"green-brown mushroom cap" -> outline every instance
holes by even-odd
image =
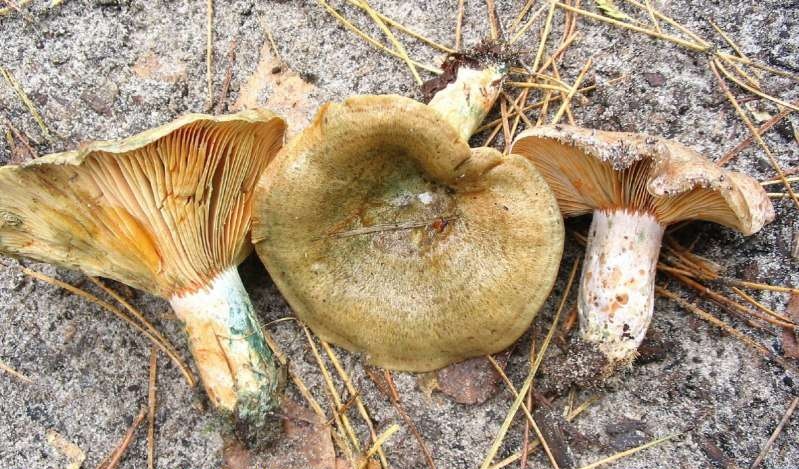
[[[443,117],[430,107],[401,96],[362,96],[322,107],[311,126],[282,150],[264,174],[257,187],[253,215],[253,240],[256,250],[296,314],[323,339],[365,354],[370,363],[390,368],[415,371],[433,370],[466,358],[501,351],[523,334],[551,290],[562,254],[564,231],[556,200],[538,171],[524,158],[486,148],[470,149]]]

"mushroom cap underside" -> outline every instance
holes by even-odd
[[[235,265],[247,254],[253,189],[263,170],[282,145],[285,125],[282,119],[265,110],[248,110],[235,114],[217,117],[191,113],[170,123],[118,141],[90,143],[75,151],[44,156],[24,165],[0,167],[0,252],[81,270],[90,275],[108,277],[163,297],[196,290],[227,267]]]
[[[517,155],[504,156],[488,148],[470,149],[441,115],[423,104],[398,96],[362,96],[322,107],[312,125],[280,152],[259,183],[253,215],[253,242],[276,284],[299,317],[323,339],[367,355],[368,362],[389,368],[416,371],[432,370],[465,358],[500,351],[524,333],[552,287],[563,249],[563,227],[556,200],[532,164]]]
[[[624,209],[652,213],[664,226],[682,220],[697,219],[715,222],[737,230],[747,236],[755,232],[774,219],[774,209],[766,193],[756,180],[744,174],[722,169],[692,149],[675,141],[641,134],[603,131],[564,125],[551,125],[529,129],[519,135],[513,143],[512,152],[522,155],[532,161],[546,179],[557,196],[562,213],[567,217],[589,213],[596,209]]]

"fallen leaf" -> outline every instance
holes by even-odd
[[[262,106],[278,114],[287,121],[290,133],[298,132],[308,124],[320,103],[311,98],[312,93],[316,90],[315,86],[307,82],[298,74],[290,69],[274,54],[268,40],[264,42],[261,51],[260,58],[254,73],[246,79],[240,90],[238,99],[232,107],[233,111]],[[265,103],[261,101],[261,96],[266,90],[267,96]]]
[[[797,339],[796,332],[791,328],[783,328],[782,339],[782,345],[784,356],[788,358],[799,359],[799,342]],[[799,294],[795,293],[791,293],[787,308],[787,315],[795,322],[799,322]]]
[[[69,461],[68,469],[80,469],[82,464],[86,458],[85,453],[75,444],[69,441],[59,433],[51,429],[46,431],[46,440],[53,448],[64,455]]]
[[[478,357],[451,365],[438,371],[436,378],[439,390],[457,402],[463,404],[482,404],[498,392],[498,386],[499,376],[489,361],[483,357]]]
[[[133,72],[138,76],[142,78],[171,83],[175,83],[185,79],[187,75],[185,63],[177,61],[170,61],[156,55],[151,51],[139,58],[132,68]]]
[[[595,0],[596,5],[604,15],[618,20],[625,21],[632,21],[632,18],[620,10],[618,8],[612,0]]]
[[[248,450],[239,443],[232,441],[225,445],[223,455],[225,469],[259,469],[263,468],[276,469],[337,469],[336,455],[329,425],[308,409],[296,403],[288,398],[284,398],[279,412],[284,419],[283,434],[273,446],[259,453]]]

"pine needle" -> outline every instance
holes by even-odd
[[[353,398],[357,408],[362,418],[365,422],[369,430],[374,445],[379,441],[371,418],[362,400],[359,392],[355,387],[351,379],[338,358],[334,351],[327,342],[320,340],[320,342],[327,355],[346,387],[349,393]],[[377,445],[377,451],[383,467],[387,469],[389,466],[385,455],[381,446]]]
[[[376,440],[372,446],[365,455],[364,459],[358,467],[360,469],[364,469],[367,465],[370,457],[381,448],[382,445],[401,428],[397,424],[393,424],[384,431]]]
[[[214,11],[213,4],[213,0],[206,0],[207,19],[206,26],[206,68],[207,90],[207,109],[211,109],[213,106],[213,17]]]
[[[579,468],[582,469],[591,469],[613,462],[641,451],[663,443],[683,434],[681,433],[674,434],[659,438],[637,447],[617,453],[611,456]]]
[[[543,12],[547,7],[547,5],[542,5],[528,20],[523,27],[516,31],[508,43],[513,44],[519,40],[529,29],[535,21]]]
[[[455,36],[455,49],[460,51],[462,42],[462,27],[464,15],[464,0],[458,0],[458,8],[456,17]]]
[[[551,465],[556,469],[560,468],[546,441],[541,431],[533,417],[528,407],[523,403],[521,403],[520,407],[527,418],[530,425],[533,429],[549,460]],[[490,362],[501,377],[512,394],[516,398],[524,397],[519,394],[510,380],[494,358],[490,355],[486,355],[486,357]]]
[[[592,64],[592,59],[589,58],[581,70],[573,85],[569,91],[566,97],[562,102],[561,105],[553,119],[551,124],[557,124],[565,113],[569,106],[572,98],[578,90],[581,83]]]
[[[24,274],[44,282],[63,289],[103,308],[119,318],[144,335],[173,361],[183,375],[190,387],[196,386],[196,380],[188,367],[181,358],[171,351],[171,347],[167,342],[163,342],[156,336],[129,317],[118,308],[111,304],[104,301],[92,294],[67,283],[23,266],[19,266],[19,268]],[[0,265],[8,266],[0,260]]]
[[[796,369],[779,356],[777,356],[766,347],[694,304],[687,301],[676,294],[660,286],[656,286],[656,293],[672,300],[682,307],[700,318],[724,331],[758,352],[765,358],[772,360],[785,369],[796,373]]]
[[[530,388],[547,349],[557,328],[557,324],[564,305],[568,297],[569,292],[579,265],[579,259],[575,261],[569,276],[569,279],[558,309],[556,313],[550,328],[533,365],[508,412],[505,419],[500,428],[481,465],[481,469],[488,469],[491,465],[508,430],[526,394]]]
[[[735,109],[739,116],[751,133],[753,138],[763,150],[794,202],[799,209],[799,199],[788,182],[782,169],[769,148],[763,140],[749,118],[743,110],[735,97],[731,92],[718,70],[724,68],[720,64],[720,60],[712,60],[709,67],[716,77],[723,92]]]
[[[147,465],[148,469],[155,469],[155,424],[157,397],[157,349],[153,346],[151,349],[149,374],[148,389],[148,407],[147,418],[148,422],[147,437]]]
[[[668,41],[694,51],[703,52],[710,50],[710,46],[684,40],[675,36],[659,32],[654,30],[606,17],[584,10],[564,4],[556,1],[557,6],[565,10],[573,12],[585,17],[599,21],[604,22],[623,28],[646,34],[656,38]]]
[[[356,452],[360,453],[361,449],[359,440],[346,413],[338,414],[337,409],[343,408],[343,403],[330,374],[318,350],[311,334],[306,325],[301,325],[313,355],[322,374],[327,390],[328,394],[332,401],[333,405],[333,415],[339,427],[342,428],[350,443]]]
[[[163,344],[169,351],[168,355],[171,354],[177,357],[179,353],[166,337],[151,324],[140,311],[131,305],[127,300],[114,290],[110,288],[97,278],[89,276],[88,278],[91,282],[102,290],[125,308],[129,314],[139,321],[139,323]]]
[[[0,17],[5,16],[13,12],[17,12],[23,14],[20,8],[30,3],[32,0],[20,0],[16,2],[8,0],[5,0],[8,6],[0,8]]]
[[[500,25],[498,19],[497,20],[496,8],[494,0],[485,0],[486,5],[487,9],[488,20],[490,28],[490,32],[492,41],[497,41],[500,39],[501,35]]]
[[[743,82],[729,72],[719,59],[714,60],[716,68],[721,71],[724,76],[735,83],[740,87],[760,97],[773,102],[776,104],[783,106],[794,111],[799,111],[799,106],[792,105],[793,104],[770,95],[763,92]]]
[[[428,38],[422,34],[405,26],[401,23],[383,14],[379,11],[370,6],[372,10],[380,19],[394,28],[418,40],[444,52],[451,53],[457,52],[456,50],[439,43]],[[359,0],[346,0],[351,4],[359,8],[364,9],[363,3]]]
[[[4,372],[9,374],[26,383],[30,384],[34,383],[32,379],[12,368],[6,364],[0,359],[0,370],[4,371]]]
[[[400,59],[404,59],[399,53],[385,46],[368,34],[364,32],[348,20],[337,11],[325,0],[316,0],[327,12],[340,22],[348,29],[367,42],[380,50]],[[435,74],[439,74],[443,73],[440,69],[424,64],[415,61],[411,59],[411,62],[416,66]]]
[[[750,467],[750,469],[756,469],[762,463],[771,447],[776,440],[785,425],[793,414],[799,403],[799,397],[795,397],[782,417],[779,423],[772,434],[763,447],[755,460]]]
[[[302,379],[299,374],[293,371],[287,357],[273,337],[266,331],[262,331],[266,342],[269,347],[274,353],[279,363],[286,368],[288,375],[308,404],[321,421],[326,421],[327,417],[322,407],[310,391],[308,387]]]
[[[45,123],[41,115],[34,104],[28,96],[17,79],[13,75],[10,71],[1,66],[0,67],[0,74],[13,89],[30,113],[40,128],[44,137],[49,141],[53,141],[53,137],[49,129]]]
[[[128,449],[134,438],[136,431],[146,416],[147,412],[147,408],[143,407],[139,413],[134,419],[131,425],[116,447],[104,460],[98,467],[98,469],[114,469],[118,466]]]
[[[410,70],[413,77],[419,86],[421,86],[423,82],[417,71],[415,66],[411,60],[405,48],[399,40],[394,35],[374,9],[370,5],[367,0],[355,0],[367,13],[383,32],[396,51],[400,54],[401,58],[405,61]]]

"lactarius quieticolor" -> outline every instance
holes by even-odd
[[[499,91],[499,74],[490,70],[480,72],[462,68],[457,80],[427,105],[399,96],[360,96],[322,107],[311,125],[279,154],[258,184],[253,219],[253,242],[276,284],[297,314],[320,338],[364,354],[370,363],[389,368],[414,371],[433,370],[466,358],[501,351],[518,338],[528,327],[552,287],[562,253],[563,227],[555,198],[534,166],[518,155],[503,156],[491,148],[470,149],[467,140],[484,116]]]
[[[723,170],[691,149],[676,142],[638,134],[609,132],[557,125],[534,128],[519,134],[511,150],[528,158],[541,172],[556,195],[564,217],[593,213],[580,287],[578,307],[582,339],[597,347],[607,360],[608,372],[618,366],[630,363],[646,333],[653,312],[656,266],[664,230],[669,224],[684,220],[704,220],[716,222],[750,236],[775,217],[772,204],[761,186],[748,175]]]
[[[248,240],[253,190],[266,165],[282,146],[285,127],[283,120],[266,111],[250,110],[227,116],[188,115],[166,125],[119,141],[91,143],[76,151],[45,156],[21,166],[0,167],[0,252],[80,270],[90,275],[108,277],[169,300],[188,335],[191,349],[209,398],[215,406],[234,415],[239,429],[258,436],[272,432],[269,412],[278,406],[279,372],[235,267],[251,250]]]

